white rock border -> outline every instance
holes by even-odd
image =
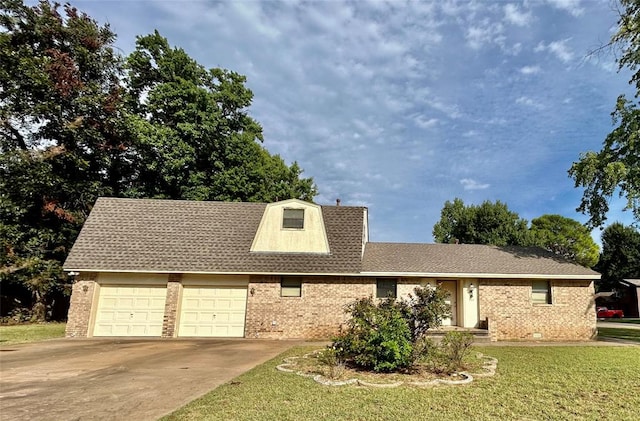
[[[424,382],[406,382],[402,381],[383,383],[370,383],[359,379],[335,380],[330,379],[320,374],[310,374],[290,368],[295,366],[295,360],[302,358],[308,358],[323,350],[316,350],[316,351],[299,356],[288,357],[284,359],[284,362],[276,367],[278,371],[295,374],[304,377],[311,378],[318,383],[327,386],[337,386],[354,385],[379,388],[393,388],[401,386],[405,384],[418,387],[431,387],[441,385],[462,385],[471,383],[475,377],[490,377],[495,375],[498,361],[496,358],[479,353],[475,354],[478,359],[484,359],[483,368],[484,372],[480,373],[459,372],[455,374],[463,378],[459,380],[435,379]]]

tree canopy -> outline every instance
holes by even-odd
[[[506,204],[499,201],[493,202],[485,201],[480,205],[472,205],[466,206],[461,199],[455,197],[454,202],[446,201],[441,212],[441,218],[435,225],[433,229],[433,235],[436,242],[447,243],[459,242],[469,244],[489,244],[499,246],[515,245],[520,246],[528,245],[527,221],[520,218],[518,214],[509,210]]]
[[[537,246],[590,268],[598,261],[599,249],[591,237],[589,230],[577,221],[558,215],[544,215],[531,221],[530,229],[527,220],[520,218],[518,214],[508,209],[507,205],[499,201],[494,202],[486,201],[479,205],[466,206],[461,199],[457,198],[452,202],[446,201],[441,212],[441,219],[434,225],[433,235],[436,242],[447,243],[485,244],[499,246]]]
[[[531,242],[556,254],[575,261],[580,264],[586,267],[592,267],[597,263],[599,256],[599,247],[593,240],[589,230],[583,225],[575,220],[558,215],[544,215],[531,221],[530,234]]]
[[[599,262],[594,268],[603,275],[601,280],[596,283],[597,289],[603,291],[609,291],[616,287],[618,282],[623,279],[640,279],[640,231],[632,226],[626,226],[617,222],[606,227],[602,233],[601,239],[603,247]]]
[[[606,222],[610,199],[616,195],[626,198],[625,210],[632,210],[635,220],[640,222],[640,112],[637,99],[630,101],[623,94],[618,99],[612,115],[613,124],[618,126],[605,138],[602,149],[598,152],[589,151],[582,154],[569,170],[569,175],[574,179],[576,187],[585,188],[578,210],[588,215],[590,227],[602,226]],[[617,30],[612,39],[612,44],[620,49],[618,61],[619,69],[627,68],[633,72],[630,83],[636,86],[636,99],[640,93],[640,3],[636,0],[619,0],[622,7]]]
[[[312,178],[301,178],[302,170],[296,162],[288,166],[280,156],[270,154],[262,145],[262,127],[247,113],[254,95],[245,85],[245,77],[229,70],[217,68],[207,69],[195,61],[182,49],[173,47],[158,33],[138,37],[135,51],[127,57],[120,56],[113,47],[116,37],[108,25],[100,25],[88,15],[67,4],[63,6],[43,0],[33,7],[26,6],[21,0],[0,0],[0,212],[0,279],[4,292],[8,284],[27,289],[32,295],[35,318],[42,319],[51,292],[65,290],[69,280],[60,268],[97,196],[107,196],[267,202],[291,198],[312,200],[317,191]]]

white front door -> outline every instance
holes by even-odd
[[[185,286],[183,290],[181,306],[178,336],[185,337],[244,337],[245,318],[247,295],[247,286],[241,286],[236,287],[228,286]]]
[[[453,326],[457,325],[457,281],[442,281],[439,285],[442,289],[448,293],[448,296],[445,302],[450,305],[451,316],[449,318],[443,319],[442,326]]]

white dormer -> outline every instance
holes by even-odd
[[[326,231],[322,214],[322,208],[317,205],[296,199],[291,199],[269,204],[266,207],[251,247],[251,252],[296,253],[306,253],[329,254],[330,252]]]

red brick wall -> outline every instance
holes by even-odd
[[[97,273],[89,272],[85,272],[77,276],[72,288],[72,293],[70,301],[70,307],[68,313],[68,318],[66,326],[66,337],[86,337],[88,334],[91,312],[97,276]]]
[[[327,339],[339,332],[341,326],[347,319],[344,309],[346,305],[358,298],[375,295],[375,279],[369,278],[337,277],[305,277],[303,280],[301,297],[280,297],[280,276],[252,276],[249,285],[245,331],[245,338],[294,338]]]
[[[552,304],[546,305],[532,304],[531,300],[532,280],[498,280],[481,280],[479,287],[479,308],[481,320],[488,319],[490,333],[493,340],[589,340],[595,335],[596,323],[593,281],[551,281]]]

